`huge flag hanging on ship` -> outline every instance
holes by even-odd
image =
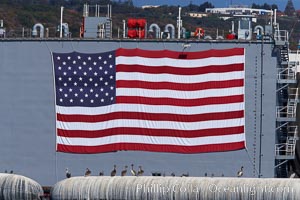
[[[200,52],[177,52],[166,50],[153,51],[138,49],[120,49],[114,51],[91,54],[74,52],[70,53],[53,53],[54,72],[55,76],[57,151],[73,153],[97,153],[124,150],[132,150],[183,153],[194,153],[224,151],[236,150],[245,148],[244,117],[244,98],[245,54],[243,48],[224,49],[218,50],[214,49]]]

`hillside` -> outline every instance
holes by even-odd
[[[60,5],[40,4],[9,4],[0,2],[0,19],[4,19],[4,25],[6,29],[8,37],[22,37],[20,36],[28,37],[30,36],[30,32],[34,24],[41,23],[49,30],[49,37],[59,36],[57,30],[60,20]],[[162,6],[158,8],[151,8],[145,9],[134,7],[131,5],[124,3],[119,3],[113,2],[112,5],[113,27],[113,37],[118,37],[118,30],[122,31],[123,26],[122,21],[131,18],[145,18],[148,24],[157,23],[161,28],[168,24],[173,24],[176,28],[176,22],[178,14],[178,7],[174,6]],[[225,21],[218,18],[218,16],[211,16],[203,18],[193,18],[188,16],[187,13],[192,9],[189,7],[182,7],[182,14],[183,26],[189,31],[194,31],[197,27],[201,27],[205,29],[205,33],[215,38],[217,33],[224,36],[228,33],[231,28],[231,21],[229,20]],[[77,4],[75,5],[66,5],[64,12],[64,22],[68,22],[72,37],[79,37],[79,28],[81,24],[83,4]],[[300,35],[300,27],[299,18],[295,17],[279,17],[278,20],[281,29],[289,30],[291,34],[290,43],[292,48],[296,48]],[[264,24],[268,23],[266,18],[260,18],[257,24]],[[99,11],[105,16],[106,12],[106,7]]]

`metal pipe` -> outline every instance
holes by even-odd
[[[274,9],[274,24],[276,27],[277,21],[277,9]]]
[[[62,5],[61,7],[61,12],[60,25],[60,38],[62,38],[62,29],[63,23],[62,25],[63,21],[63,11],[64,7]]]
[[[109,19],[110,13],[110,7],[108,3],[107,8],[107,16]]]
[[[110,4],[110,19],[112,16],[112,6]]]
[[[43,38],[44,36],[44,26],[42,24],[38,23],[33,26],[32,34],[33,36],[37,36],[38,35],[38,31],[37,28],[40,28],[40,38]]]
[[[180,39],[180,34],[181,36],[180,32],[181,34],[181,7],[179,7],[179,11],[178,20],[178,39]]]
[[[99,17],[97,15],[98,5],[96,3],[95,8],[95,17]]]
[[[127,21],[123,20],[123,38],[127,37],[126,36],[126,22]]]
[[[112,38],[112,18],[111,20],[112,16],[112,7],[110,4],[110,18],[109,16],[110,20],[110,38]]]

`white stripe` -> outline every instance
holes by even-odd
[[[105,114],[113,112],[134,112],[157,113],[162,113],[185,114],[191,114],[189,115],[196,114],[205,113],[226,112],[233,111],[244,110],[244,103],[243,102],[239,103],[222,104],[214,105],[208,105],[189,107],[170,106],[166,105],[151,105],[129,104],[116,104],[108,106],[96,107],[70,107],[56,106],[57,113],[70,115],[68,114],[94,115]]]
[[[57,140],[58,144],[70,145],[89,146],[94,146],[111,144],[118,143],[140,143],[145,144],[168,145],[174,145],[193,146],[204,145],[217,144],[232,143],[245,141],[245,134],[243,133],[241,134],[228,135],[218,136],[211,136],[203,137],[189,138],[167,137],[150,136],[136,135],[114,135],[105,137],[97,138],[69,138],[57,136]]]
[[[183,83],[201,83],[211,81],[224,81],[236,79],[244,79],[244,71],[233,71],[235,72],[217,73],[211,73],[196,75],[185,75],[163,74],[150,74],[135,72],[117,72],[116,76],[116,80],[136,80],[154,82],[162,82]]]
[[[68,122],[56,121],[56,127],[60,129],[69,130],[88,130],[92,131],[99,130],[103,130],[111,128],[127,127],[158,129],[184,130],[197,130],[217,128],[222,128],[238,126],[244,125],[244,118],[234,118],[236,119],[216,120],[207,121],[193,122],[185,122],[163,121],[139,120],[133,119],[127,120],[129,119],[117,119],[101,122],[92,123],[80,122]]]
[[[186,99],[206,98],[211,97],[220,97],[236,95],[240,95],[244,93],[244,87],[234,87],[232,88],[211,89],[196,91],[187,91],[165,90],[160,90],[158,89],[154,90],[150,89],[132,88],[117,88],[116,93],[117,96],[131,96],[146,97],[161,98],[165,98]]]
[[[195,59],[186,59],[164,58],[148,58],[136,56],[132,57],[120,56],[116,57],[116,65],[120,64],[131,65],[155,66],[169,66],[186,68],[203,67],[211,65],[224,65],[240,63],[244,63],[245,61],[244,55],[235,55],[237,56],[219,57],[214,57]]]

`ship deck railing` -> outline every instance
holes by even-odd
[[[293,65],[292,67],[282,68],[278,68],[278,80],[296,80],[296,69]]]
[[[296,139],[293,139],[293,143],[284,143],[276,144],[275,147],[275,155],[276,159],[284,159],[282,160],[288,159],[286,160],[290,159],[294,159],[295,153],[296,143]]]
[[[296,116],[296,106],[294,105],[289,105],[287,106],[277,106],[276,109],[276,117],[279,118],[295,118]]]
[[[276,45],[285,45],[289,40],[289,32],[286,30],[275,30],[274,37],[274,38]]]

